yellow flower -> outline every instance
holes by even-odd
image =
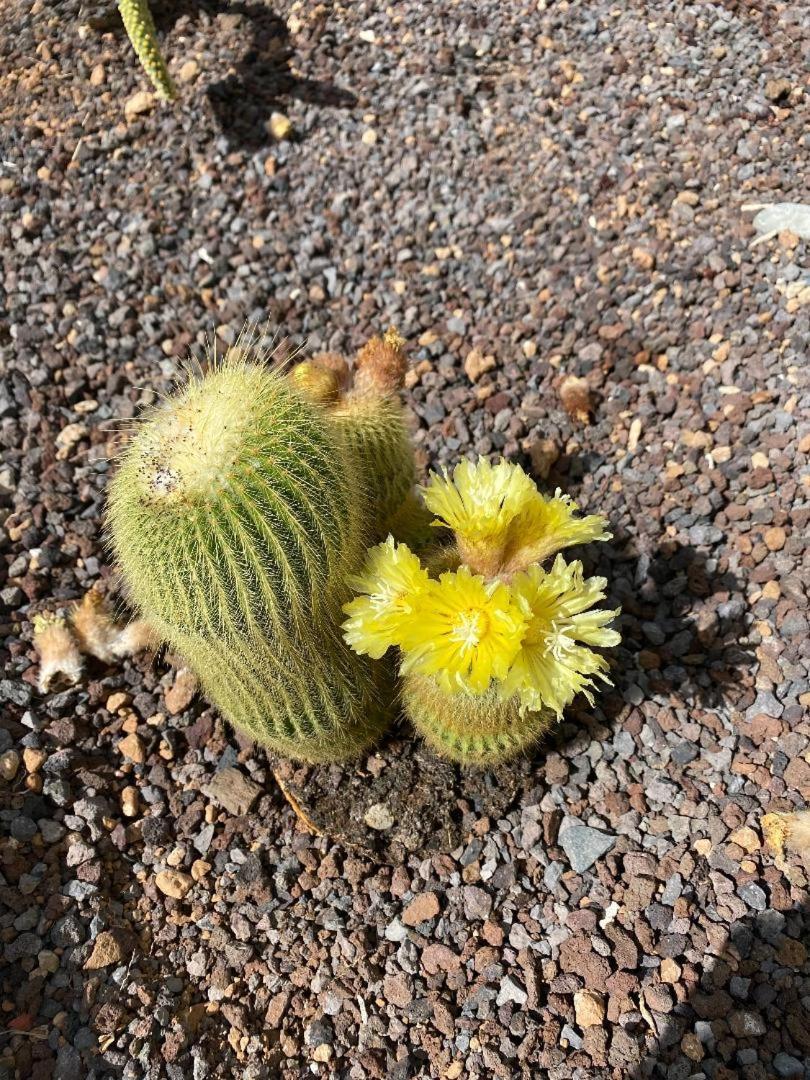
[[[521,513],[511,523],[505,559],[504,570],[508,572],[524,569],[534,563],[541,563],[562,549],[569,546],[610,539],[612,534],[607,530],[605,519],[600,515],[591,515],[580,518],[574,516],[578,509],[577,504],[558,488],[553,497],[547,498],[537,491]]]
[[[358,653],[366,654],[375,659],[381,658],[389,647],[400,644],[403,628],[412,616],[418,599],[429,583],[429,578],[418,557],[404,544],[398,544],[390,537],[369,551],[364,572],[353,581],[354,587],[363,594],[344,606],[343,610],[349,617],[343,624],[345,641]]]
[[[520,651],[500,688],[505,698],[518,694],[522,711],[549,708],[559,715],[580,691],[593,703],[592,692],[597,678],[609,683],[607,660],[587,646],[613,646],[620,642],[620,634],[605,625],[618,615],[618,610],[586,610],[604,597],[605,579],[596,577],[585,580],[581,563],[577,561],[567,564],[559,554],[549,572],[535,565],[513,579],[512,592],[523,607],[528,621],[528,627]]]
[[[488,582],[462,565],[457,572],[446,572],[436,581],[432,581],[421,597],[416,613],[409,621],[401,643],[404,653],[402,673],[434,676],[442,689],[451,695],[462,691],[481,695],[489,688],[491,681],[504,679],[518,651],[527,623],[526,617],[512,596],[509,587],[498,581]]]
[[[477,462],[463,461],[455,468],[451,479],[446,470],[443,476],[434,475],[423,492],[425,504],[437,517],[435,525],[449,527],[454,531],[461,560],[487,578],[519,571],[536,562],[542,562],[566,546],[611,538],[604,519],[598,515],[575,518],[578,508],[571,498],[557,490],[551,499],[541,495],[532,479],[517,465],[503,460],[493,467],[484,457]]]
[[[510,524],[526,508],[536,492],[535,484],[520,467],[504,460],[493,466],[482,456],[476,464],[466,459],[456,466],[451,478],[445,470],[442,476],[434,474],[422,492],[425,504],[437,517],[435,525],[449,527],[455,532],[463,560],[475,568],[489,574],[495,569],[506,545]]]

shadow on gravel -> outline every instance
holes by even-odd
[[[715,941],[703,933],[704,954],[694,967],[679,958],[667,961],[642,991],[643,1008],[624,1030],[641,1042],[645,1032],[655,1031],[654,1048],[641,1058],[631,1080],[685,1080],[689,1077],[742,1078],[749,1080],[806,1080],[810,1075],[810,1027],[807,1003],[810,937],[810,912],[805,905],[778,910],[770,908],[724,927],[718,924]],[[692,936],[693,947],[701,948],[701,941]]]
[[[350,92],[327,82],[302,78],[294,73],[294,55],[285,21],[264,4],[247,2],[230,3],[225,0],[169,0],[154,11],[157,30],[163,34],[182,17],[228,20],[226,31],[243,35],[243,46],[235,63],[236,71],[218,82],[210,82],[206,91],[217,121],[230,146],[253,151],[274,141],[266,126],[273,112],[285,112],[285,101],[291,98],[321,107],[350,108],[356,104],[356,97]],[[203,72],[209,80],[215,72]]]
[[[684,704],[712,708],[735,700],[744,691],[742,675],[756,663],[754,653],[747,645],[746,604],[742,583],[731,571],[719,569],[717,560],[688,545],[668,539],[652,550],[622,555],[620,538],[615,539],[607,567],[603,552],[596,570],[609,578],[610,601],[622,606],[621,628],[623,640],[617,656],[617,669],[623,682],[631,683],[634,674],[643,674],[650,691],[679,697]]]

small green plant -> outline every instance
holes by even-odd
[[[175,87],[158,44],[155,25],[147,0],[119,0],[118,7],[127,34],[137,55],[159,98],[171,101],[176,95]]]
[[[214,370],[165,402],[143,423],[125,453],[110,489],[109,522],[113,550],[131,595],[142,614],[196,672],[206,692],[225,717],[277,752],[306,761],[338,760],[358,754],[385,726],[392,697],[388,670],[351,651],[340,634],[341,606],[350,596],[349,576],[360,568],[368,544],[379,535],[391,508],[372,481],[372,462],[357,451],[335,409],[357,409],[361,429],[378,403],[386,416],[388,395],[364,395],[359,389],[331,402],[312,389],[314,378],[283,375],[236,349]],[[394,440],[403,457],[411,452],[397,430]]]
[[[414,487],[416,479],[413,454],[399,393],[407,367],[404,339],[391,327],[383,337],[373,337],[359,352],[355,361],[352,384],[347,390],[337,389],[327,404],[329,414],[341,432],[350,456],[360,470],[365,498],[378,515],[371,542],[381,539],[404,522],[400,514]],[[327,356],[321,360],[316,357],[313,363],[319,374],[325,371],[336,374],[333,358]]]
[[[592,608],[604,595],[605,579],[584,577],[581,562],[566,563],[558,551],[571,545],[610,538],[601,516],[577,517],[575,504],[560,492],[546,499],[521,469],[504,461],[493,467],[482,458],[477,464],[462,462],[451,476],[434,476],[423,493],[425,506],[436,515],[434,525],[453,531],[453,543],[426,556],[426,565],[405,545],[390,538],[371,551],[363,573],[354,580],[359,596],[345,607],[344,637],[357,653],[380,659],[392,646],[401,650],[401,693],[404,709],[416,728],[440,754],[463,763],[494,764],[531,746],[580,692],[591,701],[596,679],[607,681],[608,661],[591,647],[617,645],[620,635],[607,626],[619,612]],[[551,568],[540,565],[556,554]]]

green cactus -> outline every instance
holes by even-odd
[[[140,61],[153,86],[158,97],[164,100],[172,100],[176,95],[175,87],[158,45],[155,25],[147,0],[119,0],[118,6],[127,34]]]
[[[109,523],[113,550],[133,599],[141,612],[197,673],[206,692],[226,718],[278,752],[306,761],[337,760],[359,753],[385,726],[388,670],[353,654],[340,636],[340,607],[349,594],[348,579],[364,557],[369,507],[362,502],[360,472],[343,444],[340,430],[322,407],[304,397],[289,379],[234,350],[218,368],[168,400],[145,421],[124,454],[110,490]]]
[[[419,675],[405,675],[400,683],[403,708],[416,729],[440,756],[467,765],[494,765],[528,751],[554,723],[554,714],[548,710],[525,712],[521,717],[518,697],[502,700],[494,687],[482,695],[463,694],[449,695],[441,689],[433,677]]]
[[[392,529],[394,520],[413,490],[416,480],[415,465],[402,407],[393,397],[365,397],[355,398],[351,397],[335,406],[331,413],[345,440],[350,454],[357,462],[362,474],[365,499],[375,509],[376,517],[369,543],[381,539]]]

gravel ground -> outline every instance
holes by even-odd
[[[807,579],[810,257],[788,234],[752,249],[744,203],[806,198],[808,13],[800,3],[395,3],[167,3],[156,13],[182,97],[174,107],[148,107],[141,76],[120,35],[81,24],[80,3],[6,0],[0,52],[0,439],[0,756],[0,1078],[361,1078],[810,1077],[808,869],[794,857],[781,869],[761,846],[760,815],[810,801]],[[38,695],[31,617],[115,583],[99,536],[116,419],[134,416],[172,382],[182,358],[214,332],[226,345],[247,320],[267,321],[294,345],[349,351],[392,322],[414,343],[409,394],[421,467],[476,452],[519,459],[611,519],[616,539],[585,555],[625,608],[613,690],[592,711],[579,707],[541,753],[515,767],[514,788],[490,815],[485,797],[457,791],[447,843],[375,850],[306,833],[274,781],[266,754],[232,735],[168,658],[92,666],[76,689]],[[421,753],[398,733],[346,775],[361,782]],[[561,406],[559,382],[573,373],[590,384],[593,423],[572,421]],[[264,128],[274,110],[291,118],[296,140],[275,144]],[[433,788],[440,818],[450,796]]]

